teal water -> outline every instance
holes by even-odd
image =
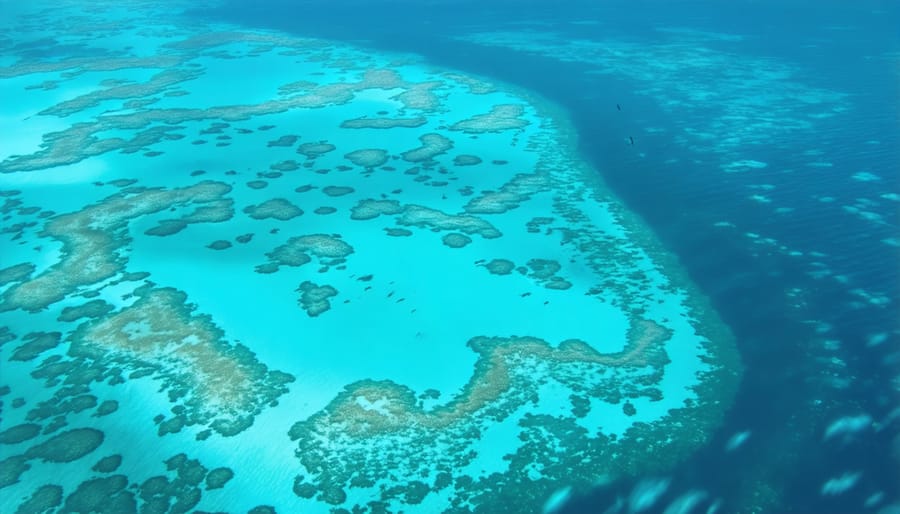
[[[564,113],[548,102],[509,86],[429,65],[416,56],[373,53],[360,46],[229,27],[191,27],[184,21],[144,6],[135,11],[101,10],[84,14],[106,25],[62,25],[77,5],[62,10],[7,18],[19,42],[48,36],[99,49],[105,57],[56,56],[34,62],[9,49],[3,88],[16,105],[6,116],[2,181],[8,200],[6,226],[25,223],[3,242],[4,407],[2,420],[4,511],[39,511],[36,504],[65,511],[246,511],[265,505],[282,512],[322,512],[383,505],[391,510],[492,509],[511,503],[523,511],[540,510],[555,490],[670,465],[703,440],[721,417],[740,369],[728,331],[639,219],[629,214],[574,152],[574,137]],[[414,127],[340,128],[345,119],[415,118]],[[577,429],[537,454],[522,442],[566,426]],[[299,262],[275,253],[298,237],[312,237]],[[347,159],[351,151],[383,148],[388,159],[365,164]],[[420,158],[411,152],[435,133],[451,143]],[[334,149],[313,159],[300,154],[301,144],[327,141]],[[250,209],[277,198],[283,210],[255,219]],[[651,436],[660,453],[649,460],[634,443]],[[510,117],[484,117],[504,104],[516,106]],[[369,205],[388,209],[355,219],[350,215]],[[587,447],[610,457],[582,458]],[[497,258],[516,269],[492,271]],[[211,477],[226,477],[225,487],[210,486]],[[179,222],[182,230],[156,233]]]
[[[709,299],[739,280],[740,255],[728,280],[712,288],[696,267],[730,248],[705,247],[686,258],[665,223],[634,209],[633,196],[684,187],[675,180],[640,183],[639,174],[708,167],[728,178],[770,173],[781,165],[754,145],[772,138],[777,151],[791,151],[784,138],[848,111],[851,98],[835,89],[798,86],[789,67],[769,59],[729,68],[733,54],[702,47],[741,43],[741,36],[682,28],[664,31],[680,44],[649,47],[626,40],[612,45],[562,34],[549,24],[478,26],[444,37],[445,44],[586,66],[585,77],[612,75],[639,85],[634,96],[654,99],[663,115],[678,117],[692,102],[724,106],[712,116],[688,117],[677,131],[647,113],[635,120],[637,147],[616,136],[631,153],[626,167],[599,170],[583,151],[596,137],[579,126],[585,113],[512,83],[460,65],[351,37],[204,20],[181,10],[227,8],[227,4],[140,3],[127,5],[0,5],[7,36],[0,41],[0,97],[9,99],[0,111],[0,186],[3,223],[0,251],[0,512],[532,512],[573,511],[760,512],[787,508],[776,458],[743,464],[748,480],[716,489],[717,467],[693,472],[704,459],[742,457],[767,436],[754,422],[777,424],[793,386],[754,368],[740,389],[745,359],[770,350],[744,327],[755,322],[776,334],[780,327],[760,313],[779,309],[771,290],[792,297],[791,317],[815,296],[792,280],[735,297],[735,304],[757,302],[735,321],[732,307]],[[826,393],[804,408],[765,451],[791,459],[821,442],[804,431],[816,422],[825,444],[877,425],[871,418],[840,410]],[[827,255],[743,224],[739,216],[712,209],[703,227],[733,234],[753,252],[826,260]],[[793,211],[771,179],[761,177],[740,190],[740,202],[770,207],[786,226]],[[854,488],[863,473],[840,466],[824,484],[808,479],[826,500]],[[860,219],[886,224],[874,201],[859,199],[843,210]],[[870,306],[889,306],[891,293],[857,286],[851,293]],[[834,338],[815,359],[830,371],[845,367]],[[824,151],[809,150],[797,166],[818,171],[835,167]],[[700,89],[693,77],[713,69],[731,69],[726,80]],[[852,279],[813,262],[816,277],[846,285]],[[891,493],[871,486],[865,508],[878,508]],[[622,111],[611,106],[597,122],[619,127]],[[801,321],[827,338],[829,319]],[[857,172],[853,181],[878,183],[884,173]],[[797,333],[786,327],[769,344],[782,345]],[[750,396],[764,408],[734,413]],[[769,358],[791,368],[788,349]],[[834,370],[830,388],[852,379]],[[448,145],[430,151],[422,145],[438,139]],[[617,174],[634,172],[634,190]],[[779,393],[758,388],[768,376]],[[685,150],[667,159],[666,144]],[[686,210],[671,210],[668,218],[682,220]],[[685,484],[702,475],[705,489]]]

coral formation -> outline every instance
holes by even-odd
[[[401,225],[422,227],[437,230],[454,230],[469,234],[478,234],[487,239],[498,238],[502,235],[494,226],[484,219],[467,215],[451,215],[435,209],[418,205],[407,205],[397,219],[397,223]]]
[[[464,208],[469,214],[500,214],[516,208],[536,193],[549,190],[550,182],[547,176],[540,174],[517,174],[497,191],[484,191],[477,197],[470,200]]]
[[[170,389],[169,397],[183,406],[175,416],[183,425],[204,424],[223,435],[235,435],[251,425],[254,417],[268,403],[286,391],[285,385],[294,379],[290,375],[266,369],[245,346],[226,343],[221,330],[207,316],[194,314],[183,293],[170,288],[155,289],[144,287],[136,292],[138,300],[130,306],[78,327],[71,337],[70,355],[133,371],[146,371],[162,380],[164,389]]]
[[[255,269],[261,273],[274,273],[281,266],[301,266],[311,261],[310,255],[317,257],[323,265],[329,266],[342,263],[346,257],[353,253],[353,247],[338,237],[324,234],[315,234],[290,238],[286,243],[265,254],[269,259],[268,263],[259,266]]]
[[[344,155],[344,157],[357,166],[368,168],[372,168],[380,166],[386,163],[388,158],[387,151],[382,149],[359,149]]]
[[[382,200],[366,199],[361,201],[351,209],[351,219],[356,220],[368,220],[376,218],[381,215],[390,215],[399,214],[403,209],[399,202],[395,200]]]
[[[435,157],[453,148],[453,141],[437,133],[428,133],[419,137],[422,146],[404,152],[400,155],[403,159],[410,162],[419,163],[432,160]]]
[[[453,160],[453,164],[457,166],[472,166],[480,164],[483,160],[477,156],[466,154],[461,154],[456,156]]]
[[[130,221],[138,217],[194,203],[204,204],[219,200],[232,189],[227,184],[206,181],[186,188],[176,189],[149,189],[133,194],[124,191],[76,212],[51,218],[44,226],[44,234],[62,243],[62,260],[28,280],[12,286],[0,296],[0,312],[15,309],[37,311],[61,300],[81,286],[94,284],[110,278],[123,271],[126,260],[118,251],[131,241],[126,229]]]
[[[46,462],[70,462],[81,458],[97,449],[102,443],[104,439],[104,432],[91,428],[79,428],[66,431],[56,435],[39,444],[31,447],[24,454],[29,459],[39,459]]]
[[[284,198],[274,198],[257,205],[251,205],[244,208],[242,211],[252,218],[257,220],[274,219],[282,221],[287,221],[303,214],[303,210]]]
[[[354,192],[354,188],[347,186],[330,186],[332,185],[322,188],[322,192],[328,196],[333,197],[337,197],[346,195]]]
[[[515,104],[503,104],[494,106],[490,112],[474,116],[470,118],[453,124],[449,129],[477,134],[480,133],[497,132],[507,130],[520,129],[526,127],[530,122],[521,118],[525,111],[523,106]]]
[[[407,128],[414,128],[419,127],[427,123],[427,119],[423,117],[407,118],[373,118],[364,117],[344,121],[340,124],[341,128],[361,129],[365,128],[376,129]]]
[[[298,146],[297,153],[303,155],[308,159],[314,159],[335,150],[335,146],[324,141],[313,143],[304,143]]]
[[[319,286],[310,281],[305,281],[298,287],[297,291],[301,292],[301,296],[298,302],[310,317],[316,317],[332,308],[329,299],[337,295],[338,291],[331,286],[327,285]]]
[[[484,265],[492,274],[499,275],[507,275],[511,273],[514,269],[515,265],[512,261],[505,259],[494,259]]]
[[[442,239],[443,244],[451,248],[461,248],[471,243],[472,239],[464,234],[456,233],[450,233],[443,236]]]

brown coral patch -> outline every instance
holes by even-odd
[[[496,275],[510,275],[515,268],[515,264],[511,261],[506,259],[494,259],[485,264],[485,266],[489,272]]]
[[[55,217],[45,224],[44,232],[47,236],[62,242],[62,259],[32,279],[13,286],[6,290],[0,298],[0,311],[18,309],[38,311],[60,300],[81,286],[94,284],[110,278],[124,269],[125,259],[119,255],[119,250],[128,244],[130,240],[126,230],[129,222],[138,217],[162,211],[174,206],[182,206],[194,203],[205,204],[222,200],[222,196],[232,189],[224,183],[206,181],[183,189],[149,189],[132,195],[124,191],[76,212]]]
[[[408,205],[397,218],[397,223],[401,225],[414,226],[436,230],[452,230],[462,232],[466,234],[478,234],[488,239],[501,237],[501,233],[490,223],[484,219],[468,215],[451,215],[435,209],[417,205]]]
[[[457,166],[471,166],[480,164],[482,161],[482,159],[474,155],[462,154],[457,156],[453,160],[453,164]]]
[[[402,153],[401,155],[404,160],[411,162],[423,162],[432,160],[435,156],[439,155],[453,148],[453,141],[437,133],[429,133],[418,137],[421,143],[420,147]]]
[[[265,254],[269,259],[268,263],[256,267],[256,271],[262,273],[271,273],[277,271],[280,266],[291,266],[296,267],[301,266],[311,261],[310,255],[317,257],[326,266],[342,263],[346,257],[353,253],[353,247],[338,237],[324,234],[315,234],[290,238],[286,243]]]
[[[427,119],[423,117],[407,118],[371,118],[363,117],[343,121],[340,128],[361,129],[380,129],[403,128],[414,128],[419,127],[427,123]]]
[[[181,403],[183,408],[173,410],[182,425],[207,424],[223,435],[233,435],[248,427],[257,413],[274,398],[285,391],[284,384],[294,379],[288,375],[270,370],[257,361],[254,354],[241,345],[232,345],[224,341],[222,332],[208,316],[192,314],[194,307],[187,303],[185,294],[172,288],[152,289],[146,287],[136,292],[138,300],[130,306],[96,321],[80,326],[72,336],[70,354],[76,357],[85,357],[137,370],[146,370],[164,379],[165,386],[171,389],[170,398]]]
[[[501,104],[493,107],[490,112],[474,116],[468,119],[460,121],[452,125],[449,129],[475,134],[501,131],[524,128],[530,123],[520,117],[524,114],[524,106],[513,104]]]
[[[335,150],[335,146],[324,141],[313,143],[304,143],[299,146],[296,151],[299,154],[303,155],[308,159],[314,159]]]
[[[450,233],[443,236],[442,239],[443,244],[451,248],[461,248],[467,245],[472,242],[471,238],[463,234],[457,233]]]
[[[257,220],[274,219],[284,221],[294,218],[303,214],[303,210],[284,198],[275,198],[266,201],[258,205],[251,205],[244,208],[243,212],[247,214],[252,218]]]
[[[484,191],[478,196],[469,201],[464,208],[466,212],[474,214],[497,214],[506,212],[517,207],[523,202],[529,199],[533,194],[550,189],[550,182],[547,176],[539,173],[533,174],[517,174],[497,191]]]
[[[368,168],[372,168],[380,166],[386,163],[388,158],[388,154],[386,150],[380,149],[369,148],[367,149],[361,149],[345,154],[344,157],[357,166]]]
[[[338,197],[353,193],[355,191],[354,188],[347,186],[327,186],[322,188],[322,192],[328,196],[333,197]]]
[[[392,215],[401,213],[403,208],[397,200],[382,200],[366,199],[361,201],[351,209],[351,219],[356,220],[368,220],[373,219],[381,215]]]
[[[295,135],[284,135],[275,140],[272,140],[267,143],[267,147],[290,147],[294,145],[299,138]]]
[[[316,317],[325,312],[331,309],[331,305],[329,299],[337,295],[338,291],[331,286],[327,285],[319,286],[310,281],[305,281],[298,287],[297,291],[301,292],[301,296],[298,302],[310,317]]]

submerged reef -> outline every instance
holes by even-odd
[[[397,200],[379,200],[369,199],[367,200],[362,200],[355,206],[351,209],[351,219],[356,220],[370,220],[382,215],[389,215],[398,214],[403,211],[403,208]]]
[[[162,474],[154,475],[141,482],[131,482],[131,478],[123,474],[109,474],[117,470],[123,458],[119,455],[103,458],[93,469],[107,476],[94,476],[79,483],[67,492],[57,484],[42,485],[20,504],[16,513],[44,512],[61,506],[60,512],[67,513],[90,512],[101,514],[133,514],[151,512],[193,512],[203,497],[203,492],[223,488],[234,475],[230,468],[217,468],[210,471],[197,460],[181,453],[164,460],[165,469]],[[201,486],[205,479],[206,487]]]
[[[395,221],[398,225],[411,226],[430,229],[436,231],[458,231],[467,234],[476,234],[488,239],[500,238],[502,234],[490,223],[483,218],[467,215],[453,215],[425,206],[412,204],[403,206],[397,200],[382,200],[366,199],[359,202],[351,211],[351,219],[364,221],[374,219],[382,215],[395,216]]]
[[[13,361],[31,361],[38,357],[41,353],[54,348],[59,345],[60,341],[61,333],[57,332],[52,332],[48,333],[42,332],[33,332],[25,335],[21,338],[24,342],[14,350],[10,358]]]
[[[523,90],[431,66],[410,56],[374,54],[349,45],[276,33],[189,26],[150,4],[133,7],[160,23],[66,4],[34,18],[67,36],[46,43],[59,57],[25,56],[0,70],[0,79],[20,78],[34,112],[15,123],[34,138],[13,139],[0,164],[2,214],[8,217],[0,251],[7,259],[0,270],[0,349],[3,361],[0,479],[3,512],[291,512],[538,512],[561,482],[582,490],[602,478],[662,472],[705,442],[730,402],[739,371],[730,335],[668,254],[577,157],[565,116]],[[105,41],[133,40],[141,55],[113,53]],[[221,88],[220,72],[236,78],[236,87]],[[77,49],[98,52],[90,58],[66,56]],[[247,503],[256,495],[273,505]],[[247,81],[244,64],[258,71]]]
[[[482,163],[482,159],[477,156],[473,155],[466,154],[462,154],[457,156],[453,158],[453,164],[457,166],[475,166]]]
[[[346,257],[354,252],[353,247],[338,237],[325,234],[314,234],[291,238],[284,244],[265,254],[269,259],[268,263],[257,266],[256,271],[260,273],[274,273],[282,266],[301,266],[311,261],[313,256],[319,259],[320,263],[325,266],[338,265],[344,262]]]
[[[404,160],[415,163],[419,163],[432,160],[435,157],[453,148],[453,141],[437,133],[429,133],[420,136],[421,146],[417,148],[403,152],[401,156]]]
[[[484,266],[493,274],[500,275],[508,275],[515,269],[515,265],[512,261],[504,259],[493,259]]]
[[[319,142],[315,143],[304,143],[298,146],[297,153],[303,155],[309,159],[314,159],[335,150],[335,146],[326,142]]]
[[[65,307],[57,319],[61,321],[73,322],[85,317],[90,318],[96,318],[107,314],[114,309],[114,306],[101,299],[95,299],[78,306],[69,307]]]
[[[104,433],[91,427],[71,430],[58,434],[43,442],[30,448],[26,451],[25,456],[30,459],[38,459],[48,462],[70,462],[80,458],[96,450],[104,440]]]
[[[449,233],[442,237],[442,242],[447,246],[451,248],[461,248],[471,243],[472,239],[464,234],[456,233]]]
[[[470,200],[464,208],[468,214],[500,214],[516,208],[529,199],[534,194],[549,190],[550,182],[547,176],[542,174],[517,174],[497,191],[484,191],[478,196]]]
[[[422,227],[437,230],[454,230],[469,234],[477,234],[487,239],[499,238],[502,234],[492,225],[487,221],[481,218],[465,215],[451,215],[435,209],[419,205],[408,205],[397,218],[397,223],[401,225]]]
[[[310,281],[305,281],[298,287],[297,291],[301,292],[301,296],[298,302],[310,317],[315,317],[329,310],[331,306],[329,299],[337,295],[338,291],[334,287],[326,285],[319,286]]]
[[[0,286],[1,286],[14,282],[20,282],[28,278],[33,273],[36,268],[34,264],[30,263],[20,263],[0,270]]]
[[[347,186],[327,186],[322,188],[322,192],[328,196],[333,197],[338,197],[353,193],[355,191],[354,188]]]
[[[206,425],[222,435],[235,435],[252,425],[253,419],[264,407],[286,391],[285,385],[294,378],[282,372],[268,370],[246,346],[224,342],[222,332],[208,316],[194,314],[183,293],[171,288],[157,289],[146,287],[136,291],[137,301],[131,306],[80,326],[71,337],[70,355],[76,358],[93,361],[93,365],[115,367],[120,372],[143,372],[161,381],[162,390],[168,390],[169,400],[181,406],[167,424],[161,426],[160,433],[179,430],[183,426],[199,424]]]
[[[663,346],[672,334],[657,324],[646,320],[633,323],[626,348],[615,354],[600,354],[584,341],[565,341],[556,348],[539,339],[477,337],[467,343],[480,356],[471,379],[453,400],[425,411],[417,405],[414,391],[390,381],[364,381],[351,384],[320,413],[293,425],[289,436],[298,442],[298,457],[309,474],[298,476],[294,491],[305,498],[314,496],[327,503],[342,504],[350,488],[360,487],[377,492],[379,501],[390,502],[407,497],[411,490],[421,488],[420,498],[449,486],[451,505],[477,500],[482,508],[494,509],[512,503],[526,510],[549,494],[556,483],[589,485],[597,475],[616,475],[645,467],[638,460],[638,440],[673,428],[639,426],[629,429],[618,443],[602,433],[590,434],[578,425],[567,425],[566,418],[521,413],[519,409],[538,399],[545,384],[558,383],[571,389],[578,398],[619,401],[625,387],[630,397],[658,396],[654,387],[639,384],[656,381],[669,359]],[[585,460],[580,452],[561,455],[552,451],[553,445],[525,445],[509,459],[509,470],[474,481],[464,471],[477,459],[477,452],[462,449],[476,445],[479,438],[512,416],[522,416],[517,423],[527,439],[569,432],[582,445],[589,445],[592,457]],[[515,497],[488,495],[489,491],[516,486],[528,482],[529,487],[517,490]],[[703,431],[703,426],[682,427],[681,432]],[[388,480],[391,474],[405,479]]]
[[[132,194],[124,191],[74,213],[54,217],[45,224],[43,232],[46,237],[50,237],[62,243],[62,260],[28,280],[14,285],[0,294],[0,311],[19,309],[38,311],[62,299],[80,287],[96,284],[113,277],[124,270],[127,259],[121,255],[120,250],[128,245],[131,239],[126,230],[129,222],[136,218],[168,209],[197,203],[202,204],[216,202],[231,190],[230,186],[216,182],[202,182],[193,186],[180,189],[151,189]]]
[[[303,210],[284,198],[275,198],[266,201],[258,205],[252,205],[244,208],[243,212],[252,218],[257,220],[274,219],[282,221],[286,221],[303,214]]]
[[[416,128],[426,124],[428,120],[424,117],[406,118],[368,118],[364,117],[344,121],[340,124],[341,128],[361,128],[388,129],[401,127],[406,128]]]
[[[468,133],[479,133],[496,132],[517,129],[521,129],[527,126],[530,122],[521,118],[525,111],[524,107],[520,105],[504,104],[494,106],[488,113],[477,115],[471,118],[454,123],[450,128],[452,130],[462,131]]]
[[[349,153],[343,156],[355,165],[367,168],[372,168],[380,166],[386,163],[388,159],[387,151],[382,149],[360,149]]]

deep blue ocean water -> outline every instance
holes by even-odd
[[[886,505],[897,501],[900,490],[900,424],[897,420],[900,326],[898,314],[900,248],[883,240],[898,237],[899,203],[879,196],[900,193],[900,5],[894,2],[668,2],[656,1],[612,2],[243,2],[193,13],[197,20],[214,19],[250,26],[282,29],[300,35],[361,42],[371,48],[418,53],[433,63],[495,78],[536,92],[566,108],[578,129],[581,151],[629,206],[639,213],[678,257],[736,334],[746,369],[736,403],[713,443],[673,472],[658,510],[685,493],[703,491],[725,499],[724,512],[739,512],[738,491],[769,480],[780,492],[785,512],[861,512],[868,497],[881,490]],[[673,112],[663,109],[655,96],[635,92],[645,86],[622,74],[595,74],[591,64],[505,47],[477,45],[457,38],[479,30],[514,31],[534,28],[535,21],[561,41],[622,39],[649,46],[663,43],[669,35],[656,29],[673,26],[745,36],[739,43],[707,42],[708,48],[725,47],[737,61],[763,59],[789,65],[806,85],[844,93],[848,109],[816,124],[814,130],[772,130],[771,139],[753,141],[753,158],[769,165],[751,173],[723,173],[715,159],[672,138],[682,125],[719,116],[720,103],[692,102]],[[625,500],[643,477],[599,487],[594,494],[573,499],[562,512],[602,512]],[[826,430],[837,418],[869,415],[874,424],[846,437],[826,437]],[[823,494],[823,482],[843,474],[859,472],[861,478],[842,494]],[[723,452],[727,439],[740,431],[751,431],[743,452]],[[802,169],[811,159],[802,152],[817,149],[830,165],[812,174]],[[864,205],[879,221],[852,215],[847,208],[862,198],[877,199]],[[748,186],[767,184],[772,206],[749,198]],[[770,237],[799,256],[757,242]],[[859,170],[878,174],[876,181],[850,178]],[[825,352],[825,340],[839,340],[839,350]],[[760,84],[759,96],[764,96],[777,81]],[[707,70],[710,77],[726,76],[729,69]],[[860,297],[860,289],[883,300],[873,302]],[[758,104],[757,116],[777,105]],[[789,208],[786,214],[773,215],[773,206]],[[721,221],[733,226],[729,231],[713,227]],[[667,129],[654,134],[643,130],[649,126]],[[571,24],[594,19],[600,24]],[[835,370],[832,359],[846,363]],[[674,158],[680,166],[663,165]],[[811,272],[826,269],[828,277]]]

